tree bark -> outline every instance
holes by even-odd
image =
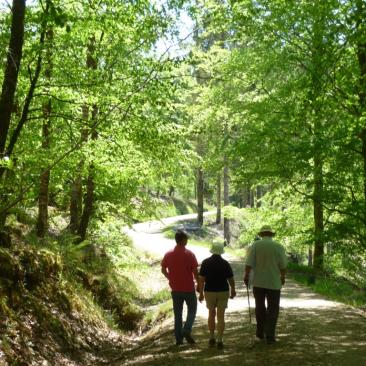
[[[82,212],[82,214],[78,231],[79,240],[84,241],[86,237],[87,230],[89,225],[89,222],[93,212],[94,204],[94,191],[95,187],[94,176],[94,166],[92,162],[89,167],[86,190],[86,195],[84,201],[84,206]],[[94,125],[97,117],[98,111],[97,107],[94,105],[92,115],[92,125]],[[94,127],[93,128],[91,136],[93,140],[97,139],[97,135],[96,131]]]
[[[365,115],[366,111],[366,33],[364,24],[365,20],[366,12],[366,7],[363,0],[356,0],[356,28],[359,33],[357,36],[357,44],[356,44],[359,69],[358,92],[358,105],[359,103],[358,111],[359,117]],[[366,126],[364,126],[359,135],[362,142],[363,173],[364,202],[363,223],[366,228]]]
[[[24,37],[25,0],[13,0],[12,13],[11,33],[10,38],[7,56],[7,61],[5,69],[4,77],[0,99],[0,158],[4,157],[5,148],[10,125],[15,93],[18,79],[18,74],[21,62]]]
[[[38,217],[36,227],[37,236],[43,239],[48,229],[48,216],[49,194],[50,168],[49,170],[45,165],[40,176],[40,185],[38,201]],[[48,100],[44,103],[43,108],[42,146],[45,155],[47,156],[50,145],[50,136],[51,118],[52,104],[51,99],[49,96]],[[49,85],[51,81],[52,71],[52,52],[53,30],[49,28],[46,34],[47,44],[46,64],[45,73],[45,77],[47,85],[46,90],[47,94],[49,94]]]
[[[221,173],[219,173],[217,178],[216,189],[216,204],[217,208],[216,215],[216,223],[218,226],[221,222],[221,183]]]
[[[204,183],[203,170],[200,166],[197,171],[197,221],[199,226],[202,226],[203,224],[204,196]]]
[[[224,168],[223,178],[224,192],[224,205],[225,207],[229,205],[230,204],[229,199],[229,170],[227,165],[225,165]],[[230,223],[230,219],[224,216],[224,238],[229,245],[231,238]]]
[[[312,54],[312,58],[313,70],[311,76],[311,87],[309,95],[310,106],[309,117],[313,124],[313,208],[314,230],[314,241],[313,264],[314,269],[321,271],[323,270],[324,256],[324,223],[323,200],[324,181],[323,178],[323,170],[324,160],[322,151],[323,147],[324,125],[322,111],[322,107],[320,98],[324,93],[324,83],[322,80],[322,76],[325,71],[323,58],[324,50],[323,38],[325,17],[326,8],[319,6],[313,23]]]
[[[94,166],[91,162],[88,169],[88,175],[86,187],[86,194],[84,200],[84,205],[82,208],[82,212],[80,221],[77,232],[80,242],[85,240],[87,231],[89,224],[90,219],[92,215],[94,203],[94,190],[95,186],[94,179]],[[98,111],[98,109],[96,105],[93,106],[91,119],[90,123],[88,120],[89,114],[89,108],[86,104],[83,107],[83,117],[87,124],[89,123],[89,130],[91,130],[91,137],[94,141],[97,137],[97,133],[95,128]],[[97,62],[94,56],[95,50],[95,38],[93,35],[89,40],[87,56],[87,60],[86,64],[88,69],[95,70],[97,67]],[[88,130],[84,131],[84,139],[87,140],[88,138]]]
[[[71,233],[76,234],[78,229],[79,222],[82,208],[82,173],[84,162],[82,159],[78,164],[76,170],[76,174],[71,184],[71,188],[70,211],[70,225],[69,225]]]
[[[82,181],[82,175],[84,167],[84,159],[81,159],[77,165],[76,172],[73,180],[71,184],[71,190],[70,213],[70,225],[69,225],[71,233],[76,234],[78,233],[79,226],[83,208],[82,207],[83,202],[82,198],[83,194]],[[82,127],[80,139],[83,144],[88,140],[88,135],[87,122],[89,114],[89,109],[87,105],[82,106],[82,117],[86,124]]]
[[[322,201],[323,191],[323,168],[322,161],[320,156],[316,156],[314,160],[314,190],[313,194],[314,224],[314,257],[313,255],[314,268],[318,270],[323,270],[324,244],[323,234],[324,230],[324,218]]]
[[[11,30],[3,81],[0,99],[0,161],[5,155],[5,149],[11,122],[11,118],[14,102],[14,98],[18,80],[18,75],[21,63],[24,38],[24,34],[25,4],[25,0],[13,0],[12,13]],[[7,216],[7,211],[5,210],[0,215],[0,230],[4,227]],[[1,207],[4,203],[6,206],[7,199],[5,192],[1,191],[0,194]],[[0,166],[0,179],[3,179],[6,169]]]
[[[84,199],[84,205],[80,222],[77,233],[79,237],[78,241],[80,242],[85,240],[90,218],[92,214],[94,201],[94,168],[92,164],[89,168],[89,172],[87,181],[86,190],[86,195]]]

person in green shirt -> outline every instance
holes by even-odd
[[[253,284],[253,292],[256,306],[255,311],[257,324],[256,331],[257,338],[262,339],[266,339],[267,344],[271,344],[275,342],[275,332],[279,311],[280,296],[281,288],[285,282],[287,262],[285,251],[281,244],[273,240],[275,233],[270,226],[264,225],[257,234],[262,238],[254,242],[249,250],[245,263],[244,283],[247,287],[249,283],[249,275],[251,270],[254,269]]]

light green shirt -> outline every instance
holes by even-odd
[[[254,269],[253,287],[257,287],[277,290],[281,288],[281,280],[280,278],[281,274],[280,270],[286,269],[287,264],[287,260],[284,248],[277,242],[272,239],[272,237],[263,237],[262,239],[254,242],[249,251],[246,261],[246,265],[250,266]]]

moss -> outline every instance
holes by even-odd
[[[18,257],[8,250],[9,249],[0,248],[0,278],[3,283],[6,282],[12,284],[16,284],[23,281],[25,274]]]

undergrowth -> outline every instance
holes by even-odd
[[[346,279],[340,277],[333,273],[319,273],[312,268],[307,266],[294,263],[289,263],[288,267],[289,275],[296,281],[310,287],[313,291],[333,300],[341,302],[352,306],[364,308],[366,304],[366,291],[359,288]]]
[[[62,358],[73,359],[83,353],[104,352],[100,344],[111,342],[107,348],[116,349],[111,345],[114,341],[120,346],[119,336],[111,338],[111,331],[115,330],[119,334],[137,332],[148,329],[166,317],[170,297],[168,291],[159,291],[155,293],[141,293],[135,273],[141,273],[145,282],[154,266],[147,257],[135,250],[127,236],[122,231],[124,221],[111,217],[105,217],[103,222],[94,223],[92,232],[87,241],[75,245],[75,237],[68,232],[62,212],[54,210],[50,219],[51,225],[49,234],[43,241],[37,238],[28,224],[33,222],[31,213],[23,214],[17,213],[9,217],[7,228],[11,238],[11,247],[0,248],[0,362],[16,360],[20,365],[26,359],[41,365],[44,359],[50,360],[55,364],[61,364]],[[84,353],[83,359],[88,360]],[[40,342],[48,343],[42,346]],[[17,353],[17,348],[23,351]]]

